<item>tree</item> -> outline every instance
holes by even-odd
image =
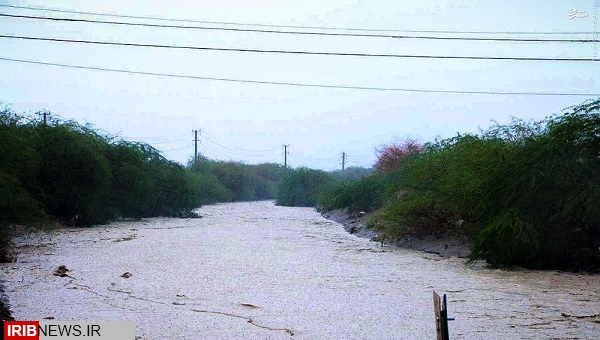
[[[401,143],[395,142],[391,144],[383,146],[377,149],[377,160],[375,164],[375,168],[381,171],[389,171],[397,169],[401,166],[403,159],[412,154],[420,152],[422,150],[422,146],[418,142],[409,139]]]

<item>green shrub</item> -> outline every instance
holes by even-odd
[[[231,194],[228,190],[218,179],[213,173],[201,174],[195,172],[188,171],[187,173],[190,186],[196,189],[195,195],[199,198],[200,205],[217,203],[218,202],[230,202],[232,199]]]
[[[399,236],[404,232],[441,234],[450,233],[471,238],[480,225],[477,209],[482,202],[482,197],[491,178],[492,172],[507,152],[507,145],[503,140],[492,136],[459,135],[459,136],[427,145],[422,153],[406,158],[394,184],[388,188],[386,195],[389,203],[388,209],[382,214],[382,219],[392,229],[388,234]]]
[[[384,207],[377,217],[378,224],[387,234],[396,237],[405,233],[450,234],[475,239],[471,260],[484,259],[493,264],[508,264],[536,268],[591,269],[600,267],[600,132],[599,100],[574,108],[571,112],[539,122],[529,123],[516,120],[505,126],[498,125],[479,135],[461,135],[424,146],[424,150],[403,159],[397,176],[388,187],[384,195]]]
[[[251,170],[257,175],[256,192],[255,196],[257,200],[274,199],[277,197],[280,184],[285,171],[283,167],[274,163],[263,163],[265,164],[250,165]]]
[[[501,166],[496,169],[493,174],[495,181],[491,182],[484,198],[486,204],[481,207],[481,214],[484,226],[477,235],[472,259],[482,258],[494,264],[514,264],[537,268],[600,268],[600,187],[600,119],[599,100],[591,103],[577,107],[565,115],[549,119],[540,132],[522,139],[514,147]]]
[[[232,162],[214,161],[200,155],[195,165],[191,159],[188,163],[188,168],[202,176],[206,177],[211,184],[211,188],[218,191],[214,191],[215,197],[211,199],[212,191],[203,193],[206,202],[241,201],[272,199],[276,198],[279,186],[284,172],[282,167],[277,164],[271,163],[267,163],[255,165],[251,165],[238,162]],[[226,194],[221,190],[225,188]]]
[[[142,144],[123,141],[118,141],[108,145],[107,154],[112,173],[111,194],[111,205],[116,211],[116,215],[122,217],[140,218],[153,215],[148,207],[150,207],[153,195],[153,186],[151,180],[151,174],[146,165],[146,155],[148,146]]]
[[[385,192],[390,184],[393,175],[389,173],[376,172],[358,179],[350,180],[337,181],[324,187],[318,197],[318,202],[317,206],[319,211],[330,211],[336,209],[344,209],[350,213],[365,212],[369,212],[381,207],[383,203],[383,197]]]
[[[211,171],[229,191],[233,201],[250,201],[256,199],[256,186],[258,179],[257,175],[247,166],[244,164],[236,162],[224,162],[220,161],[211,163]]]
[[[331,171],[331,175],[336,179],[341,180],[355,180],[370,175],[374,173],[374,168],[367,168],[351,166],[342,171],[342,170]]]
[[[330,174],[323,171],[304,168],[300,168],[295,170],[289,170],[283,179],[276,202],[277,205],[286,206],[296,206],[313,207],[316,205],[317,197],[323,187],[333,180]]]
[[[109,204],[111,181],[111,170],[104,152],[106,141],[91,130],[71,122],[67,122],[48,126],[39,126],[37,130],[36,141],[38,151],[42,159],[39,177],[40,184],[43,190],[43,195],[40,200],[52,216],[67,224],[89,225],[107,222],[110,215],[106,208]]]

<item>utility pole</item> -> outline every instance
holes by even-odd
[[[47,126],[47,120],[48,112],[46,111],[42,111],[44,112],[38,112],[38,114],[42,120],[44,126]]]
[[[197,172],[198,158],[198,135],[199,131],[201,132],[201,130],[194,130],[193,130],[195,135],[194,142],[194,167]]]
[[[345,166],[347,154],[344,152],[342,152],[342,171],[344,171],[345,170]]]
[[[284,168],[287,168],[287,160],[288,150],[289,144],[285,144],[284,146],[283,144],[284,154]]]

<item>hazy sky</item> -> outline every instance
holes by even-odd
[[[488,127],[492,121],[507,123],[512,115],[524,119],[540,119],[592,97],[556,96],[446,94],[263,85],[115,73],[0,61],[0,101],[20,112],[48,110],[64,118],[87,122],[109,133],[155,145],[168,158],[183,163],[193,155],[193,129],[202,129],[200,151],[210,158],[251,162],[283,162],[282,144],[289,144],[289,164],[330,170],[340,168],[342,150],[349,154],[347,166],[372,166],[377,146],[411,137],[422,142]],[[264,81],[437,90],[593,93],[600,97],[600,62],[562,62],[422,59],[268,54],[88,45],[0,38],[0,58],[26,59],[46,62],[149,72]],[[593,39],[593,32],[600,33],[596,22],[600,0],[477,1],[473,0],[355,1],[329,0],[272,1],[268,0],[162,1],[34,1],[0,0],[0,4],[178,19],[280,25],[318,26],[391,30],[419,30],[555,32],[585,32],[589,34],[508,34],[368,32],[401,35],[562,39]],[[213,47],[390,54],[562,58],[598,58],[593,43],[543,43],[424,40],[365,37],[316,36],[139,27],[50,21],[0,17],[0,35],[9,35]],[[120,21],[220,27],[240,26],[111,18],[0,7],[0,13]],[[580,17],[570,19],[571,8],[576,8]],[[295,29],[300,31],[333,32],[313,29]]]

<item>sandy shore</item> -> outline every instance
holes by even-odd
[[[600,277],[552,271],[505,271],[465,265],[463,259],[449,258],[401,248],[382,247],[377,243],[348,234],[340,224],[325,219],[312,209],[277,207],[271,202],[208,205],[199,211],[203,218],[190,220],[158,218],[86,229],[59,230],[49,234],[33,234],[18,239],[19,257],[17,262],[0,266],[14,316],[18,319],[94,320],[133,320],[139,339],[287,339],[291,338],[310,339],[425,339],[434,337],[432,290],[448,294],[450,315],[457,318],[450,325],[450,337],[461,339],[502,339],[596,338],[600,330]],[[60,264],[70,269],[64,277],[52,275]]]

